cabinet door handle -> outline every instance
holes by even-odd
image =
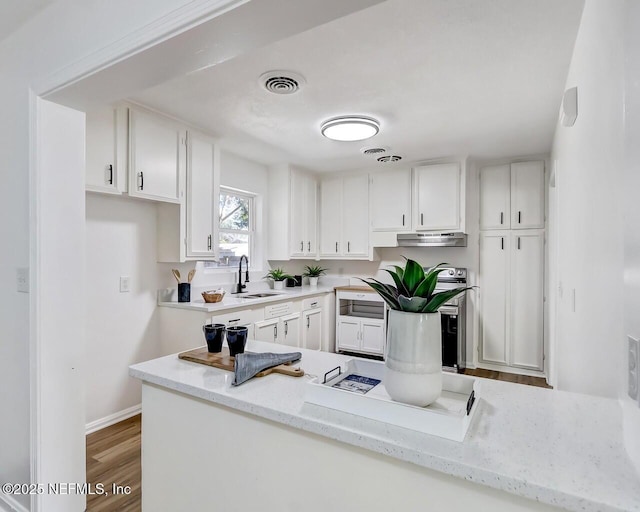
[[[301,247],[300,251],[303,252],[304,248],[304,243],[305,242],[301,241]]]
[[[228,325],[229,324],[235,323],[240,321],[242,319],[232,319],[228,321]]]
[[[521,211],[519,211],[518,214],[518,222],[520,225],[521,221]]]
[[[277,339],[278,335],[277,329],[277,325],[274,325],[274,342]]]
[[[501,240],[501,249],[504,250],[504,237],[502,237]]]
[[[423,218],[423,213],[419,214],[421,215],[421,225],[424,225]]]
[[[500,212],[500,224],[503,225],[504,221],[504,212]]]
[[[139,177],[139,190],[143,190],[144,186],[144,180],[143,173],[141,170],[138,175]]]
[[[336,253],[338,253],[338,243],[337,241],[335,245],[336,249]]]
[[[348,244],[348,252],[350,252],[350,243],[349,240],[347,246]]]
[[[311,328],[310,327],[310,316],[307,316],[307,329]]]
[[[310,252],[311,251],[310,246],[310,241],[308,241],[308,252]]]
[[[284,323],[284,328],[285,330],[284,333],[286,337],[288,334],[288,323],[286,320]]]
[[[109,176],[108,181],[107,179],[108,184],[113,185],[113,165],[109,163],[108,168],[109,172]]]
[[[518,237],[517,240],[517,249],[520,250],[521,246],[520,241],[521,237]]]
[[[405,226],[405,214],[403,214],[402,217],[402,226]]]
[[[212,248],[212,234],[208,235],[207,244],[207,245],[209,252]]]

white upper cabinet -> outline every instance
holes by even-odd
[[[369,192],[371,231],[406,231],[411,229],[411,169],[394,169],[370,175],[370,187]]]
[[[342,241],[342,214],[343,186],[342,179],[322,180],[320,188],[320,255],[324,257],[336,257],[342,254],[341,239]]]
[[[513,163],[511,166],[511,227],[514,229],[543,228],[545,221],[544,215],[545,195],[544,161]]]
[[[508,229],[510,226],[511,212],[510,205],[511,196],[510,179],[511,173],[510,164],[482,168],[480,171],[480,227],[482,230],[491,229]]]
[[[181,179],[184,167],[184,151],[186,144],[186,135],[184,130],[174,122],[157,115],[130,108],[129,141],[129,195],[153,200],[177,203],[181,202],[183,193],[181,185]]]
[[[290,256],[295,257],[315,257],[317,253],[317,181],[311,176],[296,170],[292,170],[290,180]]]
[[[110,106],[89,111],[86,114],[86,190],[114,194],[120,194],[127,191],[127,147],[128,125],[128,109],[124,107],[114,108]]]
[[[480,226],[481,230],[498,229],[521,229],[544,228],[545,220],[545,184],[544,161],[533,161],[486,167],[480,170]]]
[[[368,238],[369,228],[369,180],[367,175],[360,175],[343,178],[326,180],[321,183],[320,220],[320,256],[328,258],[346,258],[361,259],[369,257],[369,242]]]
[[[413,228],[418,231],[458,231],[462,229],[462,208],[461,169],[459,163],[449,163],[447,164],[428,165],[415,168],[414,173],[415,197],[413,213]]]
[[[342,247],[343,255],[350,257],[367,257],[369,252],[368,239],[369,224],[368,205],[369,198],[368,187],[369,181],[367,175],[344,178],[343,184],[342,215],[342,223],[343,227],[342,236]]]
[[[189,131],[187,139],[187,194],[186,203],[187,239],[186,256],[204,259],[214,259],[217,240],[218,225],[217,221],[220,179],[219,158],[217,149],[208,137]]]
[[[268,191],[269,195],[268,227],[267,231],[268,239],[268,259],[273,260],[306,259],[313,259],[317,258],[318,246],[317,226],[318,218],[317,209],[318,205],[317,192],[318,184],[316,178],[311,174],[292,168],[287,165],[281,165],[269,169]]]

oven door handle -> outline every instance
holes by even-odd
[[[439,312],[442,314],[447,315],[458,315],[459,313],[459,308],[455,306],[443,306],[439,308]]]

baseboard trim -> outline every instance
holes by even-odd
[[[544,372],[514,367],[504,366],[496,364],[484,363],[478,363],[476,370],[477,369],[483,369],[500,372],[520,375],[543,378],[546,380],[546,376]]]
[[[86,424],[86,433],[87,435],[120,422],[138,414],[141,413],[141,404],[139,404],[134,406]]]
[[[10,495],[5,494],[4,492],[0,491],[0,511],[5,512],[29,512],[29,510],[19,503]]]

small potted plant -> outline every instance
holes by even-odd
[[[279,290],[283,289],[285,279],[291,279],[295,280],[295,277],[286,273],[282,268],[276,268],[269,271],[264,277],[265,278],[273,280],[273,287],[275,290]]]
[[[319,266],[306,266],[303,275],[304,277],[308,277],[310,286],[317,286],[319,277],[325,274],[327,269],[323,268]]]

